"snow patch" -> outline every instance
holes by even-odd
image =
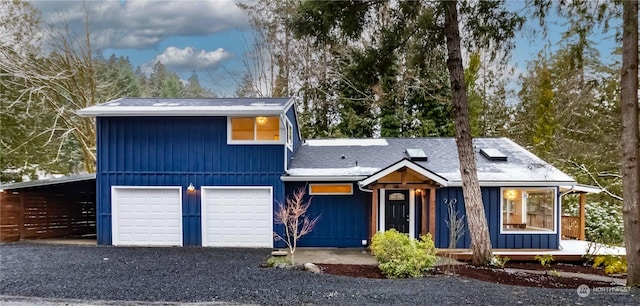
[[[288,174],[294,176],[367,176],[372,174],[380,170],[380,168],[368,167],[354,166],[356,167],[344,168],[298,168],[286,170]]]
[[[315,140],[306,140],[306,145],[311,146],[319,146],[323,147],[338,146],[387,146],[389,145],[386,139],[319,139]]]

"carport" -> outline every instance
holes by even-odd
[[[82,174],[50,179],[16,183],[0,186],[0,241],[5,242],[32,239],[56,238],[63,237],[90,238],[95,239],[96,231],[96,183],[95,174]]]

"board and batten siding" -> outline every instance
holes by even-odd
[[[286,195],[290,195],[300,188],[305,188],[306,192],[305,198],[306,202],[311,197],[311,204],[307,214],[310,219],[320,216],[313,230],[308,234],[300,239],[298,246],[305,247],[362,247],[362,240],[368,240],[368,228],[369,208],[371,205],[371,193],[367,193],[358,189],[357,183],[353,183],[353,195],[319,195],[309,196],[308,185],[314,183],[286,182]],[[279,241],[275,244],[278,248],[284,246],[283,242]],[[328,182],[318,182],[326,184]]]
[[[297,118],[297,114],[295,108],[295,104],[289,108],[285,114],[286,118],[292,123],[293,133],[293,139],[292,150],[288,149],[285,150],[286,154],[287,163],[290,163],[293,155],[303,140],[299,138],[300,134]],[[285,135],[286,140],[287,135]]]
[[[201,245],[201,203],[200,198],[201,186],[273,186],[274,202],[284,200],[284,184],[279,180],[284,171],[283,144],[269,145],[227,145],[227,117],[97,117],[97,234],[98,244],[107,245],[112,244],[111,211],[111,186],[182,186],[183,245]],[[191,182],[196,188],[195,192],[187,192],[186,188]]]
[[[559,249],[559,233],[549,234],[500,234],[500,187],[483,187],[481,190],[487,221],[489,228],[492,247],[502,249]],[[448,210],[445,200],[456,199],[456,206],[459,216],[465,215],[464,199],[461,187],[437,189],[436,193],[436,232],[435,243],[437,248],[448,248],[449,244],[449,229],[445,221],[448,220]],[[470,236],[465,216],[465,233],[459,240],[456,246],[458,248],[469,248],[470,244]],[[556,227],[558,227],[560,206],[559,200],[555,199],[558,212],[556,215]]]

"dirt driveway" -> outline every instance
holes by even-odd
[[[7,300],[7,296],[40,297],[51,299],[73,299],[87,302],[94,301],[185,302],[211,302],[253,304],[413,304],[560,305],[579,303],[585,305],[636,305],[640,303],[639,292],[622,294],[600,293],[581,298],[575,290],[541,289],[495,284],[455,277],[439,277],[403,280],[386,280],[366,279],[327,275],[315,275],[308,272],[260,268],[259,264],[269,255],[269,250],[261,249],[204,248],[196,247],[174,248],[134,248],[93,246],[47,245],[16,243],[0,245],[0,294]]]

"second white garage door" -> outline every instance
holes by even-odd
[[[202,246],[231,247],[273,247],[272,225],[273,221],[273,206],[272,187],[268,186],[262,187],[206,187],[202,186]]]

